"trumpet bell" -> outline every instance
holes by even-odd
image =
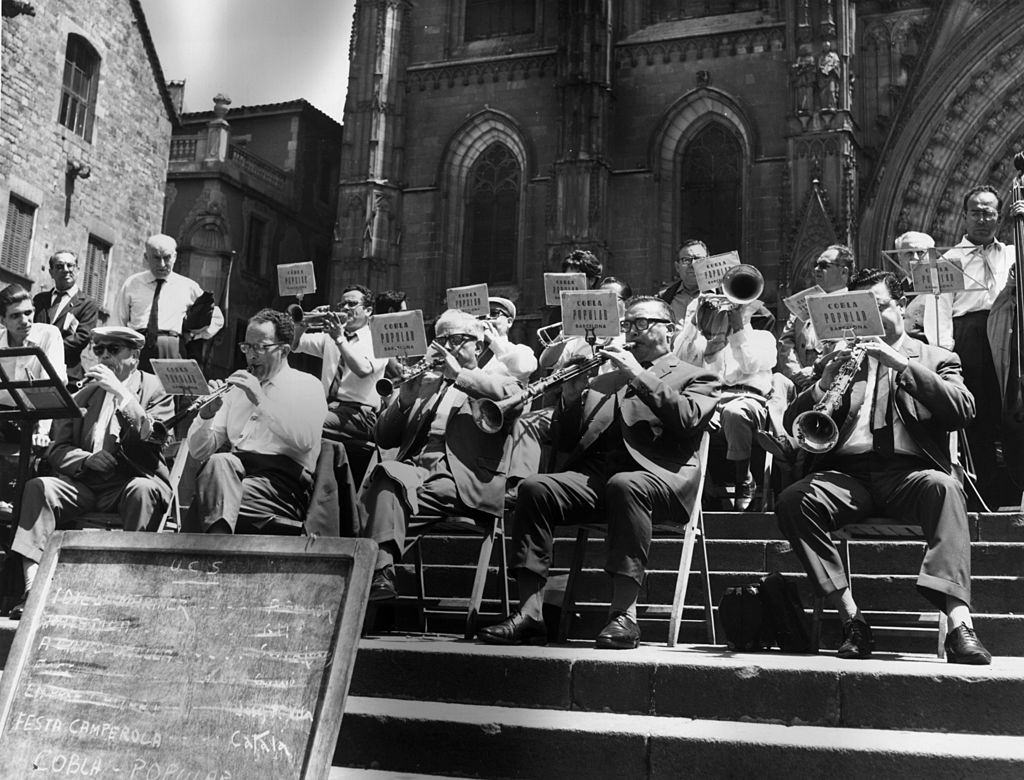
[[[559,343],[568,339],[569,337],[563,335],[562,330],[562,322],[557,322],[550,325],[537,329],[537,337],[542,347],[546,348]]]
[[[822,454],[830,451],[837,445],[839,432],[837,425],[831,416],[821,411],[809,410],[798,415],[793,424],[793,431],[799,446],[803,449],[814,454]]]
[[[764,289],[764,279],[762,274],[755,266],[745,263],[731,267],[722,278],[721,285],[724,296],[730,302],[738,306],[750,303],[760,298]]]
[[[472,419],[479,429],[487,433],[496,433],[503,429],[505,422],[505,416],[503,408],[491,399],[481,398],[474,401],[471,406]]]

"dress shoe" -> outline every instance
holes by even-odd
[[[640,630],[638,624],[624,612],[615,612],[608,623],[596,638],[596,647],[604,649],[632,649],[637,648],[640,640]]]
[[[859,619],[853,619],[843,622],[843,641],[838,649],[837,654],[839,658],[860,658],[865,659],[870,657],[874,648],[874,642],[872,632],[867,623]]]
[[[991,661],[991,654],[986,650],[977,637],[973,629],[961,624],[947,634],[944,644],[948,663],[976,665],[989,665]]]
[[[8,618],[11,620],[20,620],[24,613],[28,597],[28,592],[26,591],[20,601],[15,606],[11,608],[8,614]]]
[[[733,506],[735,511],[743,512],[747,510],[751,503],[754,496],[756,486],[754,480],[751,476],[743,483],[735,487]]]
[[[547,631],[544,622],[517,611],[504,620],[497,624],[481,628],[477,633],[478,640],[488,644],[507,645],[545,645],[547,641]]]
[[[398,594],[395,584],[395,571],[393,566],[388,566],[374,572],[370,589],[369,602],[376,602],[387,601],[397,599]]]

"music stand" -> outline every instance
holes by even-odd
[[[43,419],[81,417],[81,412],[65,385],[40,347],[34,346],[0,349],[0,391],[7,391],[16,406],[0,405],[0,421],[21,421],[17,478],[12,510],[12,525],[3,546],[9,552],[17,528],[23,489],[29,473],[34,425],[27,424]],[[3,366],[3,359],[24,357],[34,356],[47,374],[45,378],[20,380],[11,378]]]

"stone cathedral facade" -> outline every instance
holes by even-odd
[[[733,249],[764,273],[769,303],[804,287],[812,259],[829,243],[851,243],[862,266],[882,264],[881,254],[903,230],[928,231],[942,247],[962,236],[961,197],[968,187],[985,182],[1009,193],[1013,152],[1024,148],[1024,2],[992,0],[442,0],[357,0],[354,21],[331,284],[334,294],[351,282],[404,289],[428,317],[440,312],[446,287],[481,282],[518,302],[526,331],[536,326],[543,303],[542,277],[573,247],[589,248],[604,260],[606,273],[624,277],[638,291],[653,291],[670,279],[676,247],[684,237],[702,238],[714,253]]]

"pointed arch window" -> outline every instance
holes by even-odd
[[[70,34],[67,41],[60,110],[59,115],[59,122],[86,141],[91,142],[98,86],[100,65],[100,57],[89,43],[83,38],[75,34]]]
[[[462,266],[464,283],[508,284],[516,281],[516,262],[519,239],[518,229],[521,170],[517,160],[509,148],[502,143],[494,142],[484,151],[471,168],[467,184],[465,219],[465,246]]]
[[[465,9],[465,33],[464,38],[467,42],[503,36],[524,34],[533,32],[535,15],[534,0],[466,0]]]
[[[714,122],[702,129],[685,148],[682,155],[680,173],[681,196],[680,237],[699,238],[707,244],[712,254],[742,247],[742,198],[743,156],[739,140],[731,131],[720,123]]]

